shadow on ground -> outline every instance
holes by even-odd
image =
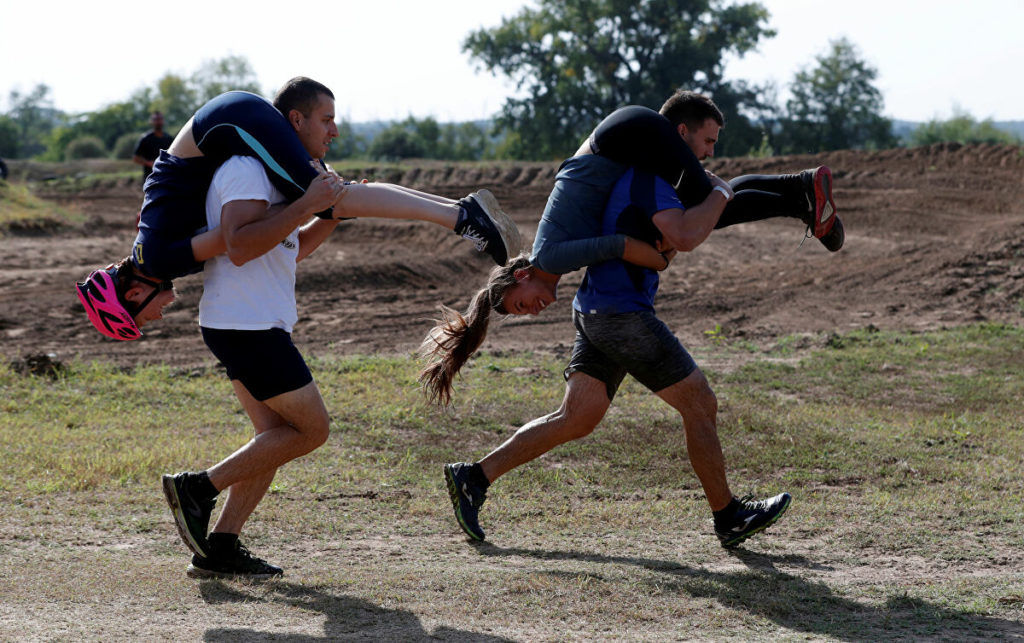
[[[245,586],[236,586],[218,581],[205,581],[200,586],[201,595],[208,604],[233,603],[263,603],[284,605],[322,614],[326,617],[323,635],[290,634],[278,631],[261,631],[249,628],[216,628],[205,631],[204,640],[218,642],[240,642],[281,641],[293,643],[345,640],[380,640],[405,641],[432,640],[488,642],[499,643],[511,640],[486,634],[443,627],[427,632],[418,618],[409,611],[382,608],[367,601],[306,586],[279,581]]]
[[[728,607],[770,620],[787,629],[847,641],[868,643],[883,640],[932,638],[957,641],[1005,639],[1024,640],[1024,624],[947,608],[904,594],[892,595],[880,606],[868,605],[842,597],[826,584],[808,580],[777,570],[776,564],[820,570],[830,569],[801,556],[774,556],[755,553],[740,549],[730,553],[748,569],[732,572],[723,572],[687,567],[676,562],[625,556],[610,556],[581,552],[518,548],[502,548],[486,543],[474,543],[480,555],[496,557],[521,557],[555,561],[568,560],[638,566],[663,575],[658,581],[659,590],[670,594],[674,591],[699,598],[712,599]]]

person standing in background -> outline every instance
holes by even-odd
[[[164,131],[164,118],[161,111],[153,111],[150,118],[150,122],[152,129],[140,138],[134,150],[132,161],[142,166],[143,170],[142,179],[143,185],[152,171],[153,164],[158,157],[160,151],[168,149],[175,139]]]

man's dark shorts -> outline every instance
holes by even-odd
[[[292,342],[291,335],[282,329],[275,328],[266,330],[234,330],[214,329],[202,327],[201,331],[205,343],[225,368],[230,379],[240,381],[257,401],[264,401],[278,395],[296,390],[313,381],[311,373],[302,356]]]
[[[686,378],[697,368],[696,363],[667,326],[651,312],[643,311],[614,314],[587,314],[573,310],[573,321],[577,331],[570,362],[564,373],[566,380],[573,372],[582,372],[605,383],[610,401],[613,397],[627,372],[653,392],[658,392]]]

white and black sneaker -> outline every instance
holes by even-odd
[[[473,242],[478,251],[487,252],[499,266],[505,265],[509,258],[518,255],[522,243],[520,234],[514,222],[500,207],[494,195],[489,190],[479,190],[458,201],[460,212],[454,229],[455,233]]]
[[[730,548],[737,546],[751,536],[765,529],[776,522],[787,510],[791,502],[791,494],[783,493],[773,497],[758,501],[753,500],[751,496],[746,496],[738,501],[739,506],[733,515],[720,522],[716,518],[715,525],[715,531],[723,547]]]

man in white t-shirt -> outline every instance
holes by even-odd
[[[189,576],[266,578],[282,574],[282,569],[254,556],[238,541],[239,532],[270,486],[278,467],[321,446],[329,435],[329,418],[322,397],[303,358],[290,339],[297,316],[295,296],[296,263],[312,253],[335,228],[339,220],[314,218],[314,214],[335,205],[345,190],[338,176],[329,173],[316,180],[301,198],[287,206],[267,209],[286,200],[268,179],[262,165],[253,158],[235,156],[218,168],[207,195],[207,226],[222,228],[228,253],[206,261],[199,319],[204,341],[226,369],[236,394],[255,428],[255,437],[228,457],[204,471],[163,476],[163,486],[180,535],[194,554],[188,570]],[[322,84],[302,77],[290,80],[279,92],[273,103],[285,114],[312,158],[323,159],[330,142],[336,135],[334,95]],[[229,490],[219,517],[208,535],[207,531],[216,496],[225,489]]]

